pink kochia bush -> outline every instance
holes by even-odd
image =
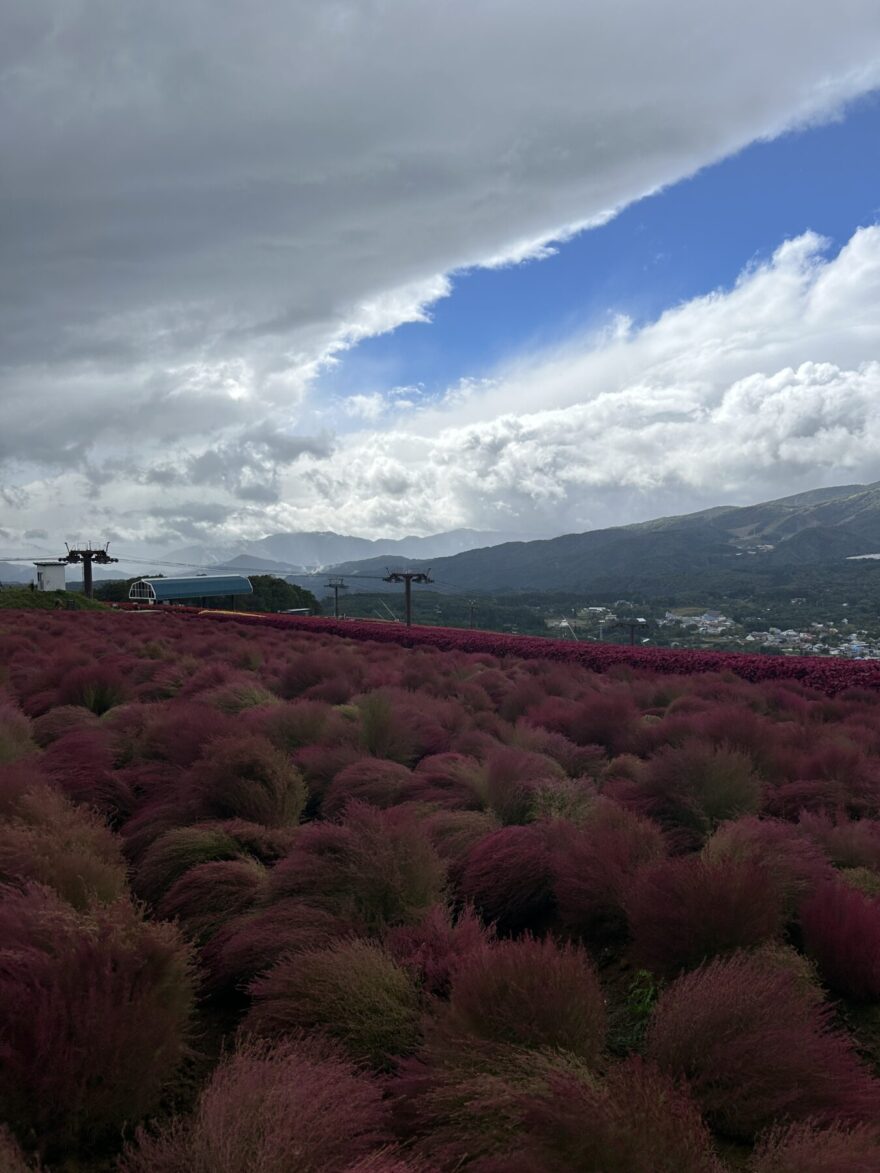
[[[119,667],[99,661],[93,664],[75,669],[65,676],[59,688],[59,700],[62,705],[80,705],[98,715],[123,702],[130,691],[123,672]]]
[[[858,1000],[874,1000],[880,997],[880,901],[837,881],[823,885],[807,898],[800,910],[800,920],[805,950],[814,961],[823,980],[837,993]]]
[[[663,833],[656,824],[607,799],[599,798],[589,808],[582,826],[561,828],[553,857],[554,889],[561,925],[573,935],[601,941],[620,937],[626,930],[625,899],[639,868],[664,858],[667,848]]]
[[[880,1110],[880,1085],[865,1068],[846,1039],[831,1028],[831,1009],[797,967],[742,953],[731,958],[719,958],[677,980],[661,994],[648,1027],[646,1055],[672,1076],[687,1078],[693,1094],[711,1126],[724,1135],[747,1141],[779,1119],[867,1122]]]
[[[819,992],[869,1005],[835,1012],[870,1053],[870,1003],[880,998],[875,950],[880,882],[880,667],[868,664],[638,649],[395,625],[190,614],[169,608],[142,614],[0,614],[0,759],[0,853],[0,872],[16,914],[1,935],[0,1104],[27,1159],[107,1168],[143,1119],[155,1121],[125,1160],[164,1173],[235,1164],[389,1173],[473,1168],[474,1173],[548,1173],[571,1167],[610,1173],[713,1169],[700,1112],[722,1138],[758,1143],[754,1161],[810,1164],[863,1160],[877,1090]],[[332,1038],[351,1062],[379,1068],[394,1127],[337,1154],[293,1140],[300,1113],[278,1074],[274,1048]],[[230,1114],[211,1115],[194,1084],[219,1054]],[[193,985],[188,949],[197,949],[200,1013],[191,1060],[177,1079]],[[603,999],[585,947],[593,951],[609,1006],[607,1047]],[[240,1083],[230,1076],[237,1050],[249,1057]]]
[[[115,808],[118,796],[113,774],[114,763],[110,739],[99,725],[73,730],[53,741],[41,756],[41,768],[48,778],[53,781],[73,800],[95,806],[108,813]]]
[[[212,742],[205,756],[193,765],[187,777],[186,785],[205,818],[238,818],[272,827],[285,827],[298,822],[306,802],[306,786],[300,773],[292,764],[288,756],[257,735],[243,736],[232,735]]]
[[[31,1169],[26,1160],[24,1154],[12,1135],[4,1125],[0,1124],[0,1169],[5,1173],[31,1173]]]
[[[255,1000],[246,1021],[246,1029],[262,1037],[278,1038],[299,1030],[318,1030],[341,1041],[352,1057],[383,1068],[394,1058],[412,1052],[418,1040],[419,996],[411,976],[380,946],[364,940],[351,940],[281,958],[271,970],[253,982],[249,990]]]
[[[738,751],[695,741],[661,749],[649,760],[643,777],[635,782],[608,784],[606,793],[654,820],[667,829],[682,848],[698,847],[718,824],[725,820],[756,812],[761,808],[762,785],[749,756]]]
[[[344,1173],[390,1139],[380,1085],[368,1075],[356,1069],[341,1047],[317,1038],[295,1038],[273,1045],[251,1041],[221,1063],[200,1096],[192,1118],[175,1121],[156,1135],[142,1130],[119,1164],[121,1173],[241,1173],[245,1170],[274,1173]],[[365,1163],[361,1168],[382,1168]]]
[[[775,1127],[762,1137],[747,1167],[749,1173],[871,1173],[880,1168],[880,1129],[875,1125],[820,1125],[808,1121],[798,1124]]]
[[[354,934],[354,925],[324,909],[315,907],[295,898],[285,898],[233,917],[217,930],[202,950],[200,960],[206,990],[216,993],[244,988],[250,981],[271,968],[279,958],[322,947]]]
[[[331,818],[339,815],[350,801],[356,800],[381,808],[390,807],[406,800],[412,784],[412,772],[397,762],[370,757],[346,766],[337,774],[324,795],[321,810],[324,818]]]
[[[637,1057],[612,1066],[603,1077],[570,1053],[554,1049],[529,1050],[503,1045],[450,1046],[446,1039],[430,1041],[416,1059],[403,1062],[398,1078],[390,1084],[396,1130],[421,1154],[449,1170],[463,1168],[489,1173],[555,1173],[562,1170],[587,1170],[596,1173],[720,1173],[721,1168],[713,1153],[709,1133],[685,1086]]]
[[[159,902],[166,892],[190,869],[207,862],[236,859],[244,854],[235,839],[225,830],[215,824],[206,824],[169,830],[160,836],[145,853],[132,878],[132,886],[138,896],[155,904]]]
[[[101,1145],[154,1110],[185,1053],[188,1022],[193,1002],[189,955],[173,925],[145,923],[127,900],[79,914],[48,889],[32,886],[23,890],[3,889],[0,914],[0,1114],[26,1143],[37,1142],[44,1156],[70,1157],[86,1145]]]
[[[526,1134],[522,1143],[526,1160],[523,1169],[536,1167],[527,1163],[538,1161],[537,1169],[548,1172],[565,1169],[590,1170],[594,1173],[720,1173],[722,1168],[713,1151],[710,1134],[684,1084],[678,1084],[654,1066],[636,1057],[612,1066],[604,1082],[588,1082],[560,1074],[549,1081],[546,1091],[524,1098],[523,1109]]]
[[[53,789],[21,767],[17,778],[13,778],[9,767],[0,767],[0,882],[23,883],[31,880],[46,885],[77,908],[84,909],[94,902],[111,902],[124,895],[126,888],[126,871],[118,839],[92,810],[72,804],[59,790]]]
[[[275,866],[271,880],[274,896],[295,897],[361,924],[368,932],[397,924],[416,923],[427,910],[445,895],[445,867],[431,843],[420,818],[403,808],[383,811],[359,802],[348,804],[341,824],[318,822],[303,827],[287,856]]]
[[[880,820],[868,819],[837,821],[827,815],[801,812],[798,827],[801,833],[823,850],[836,867],[866,867],[880,871]]]
[[[772,875],[758,864],[734,859],[708,860],[695,856],[663,860],[647,867],[638,874],[627,895],[626,908],[633,940],[633,953],[638,964],[669,977],[717,955],[760,944],[781,934],[785,919],[783,896]]]
[[[794,825],[780,820],[749,816],[721,825],[703,848],[703,858],[708,861],[732,860],[756,866],[771,877],[774,885],[782,894],[787,914],[791,914],[807,893],[833,873],[825,853]]]
[[[6,701],[0,692],[0,765],[18,760],[36,752],[36,746],[32,738],[32,725],[27,716],[15,705]]]
[[[251,858],[208,862],[188,869],[172,886],[159,903],[157,913],[162,920],[177,920],[187,938],[196,941],[206,941],[224,924],[238,914],[248,911],[268,889],[267,871],[263,865]]]
[[[439,997],[447,996],[454,976],[470,958],[487,950],[493,938],[493,933],[484,926],[467,905],[454,920],[446,905],[433,906],[418,924],[411,926],[399,926],[388,931],[384,941],[391,955],[414,975],[428,993]]]
[[[44,748],[61,736],[78,729],[87,728],[96,724],[99,718],[90,710],[78,705],[62,705],[51,709],[41,716],[34,719],[32,723],[32,734],[35,741]]]
[[[583,949],[528,937],[504,941],[466,956],[454,971],[446,1027],[457,1035],[524,1048],[551,1048],[566,1051],[591,1064],[597,1060],[605,1042],[606,1022],[604,1001],[595,968]]]
[[[550,924],[555,913],[551,840],[552,832],[544,823],[506,827],[489,834],[474,845],[461,864],[458,889],[461,896],[471,902],[486,922],[495,924],[500,932],[505,933],[525,930],[540,931]]]

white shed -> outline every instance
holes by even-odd
[[[34,563],[37,571],[36,578],[36,589],[40,591],[62,591],[66,589],[66,562],[55,560],[51,561],[39,562]]]

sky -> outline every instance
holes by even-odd
[[[880,9],[875,0],[670,0],[661,7],[646,0],[445,0],[254,0],[248,5],[202,0],[29,0],[0,8],[0,558],[89,539],[128,553],[223,545],[287,530],[329,530],[378,538],[468,528],[547,536],[880,477]]]

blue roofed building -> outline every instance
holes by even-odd
[[[191,577],[169,578],[161,577],[140,579],[130,586],[129,600],[151,604],[176,602],[207,606],[209,601],[230,600],[233,605],[237,597],[253,594],[253,588],[249,578],[239,575],[200,575]]]

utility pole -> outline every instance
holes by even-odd
[[[476,603],[475,599],[468,600],[469,616],[469,627],[474,629],[474,622]]]
[[[86,598],[93,598],[93,583],[92,568],[93,564],[105,565],[118,562],[117,558],[109,556],[107,550],[108,542],[102,547],[92,547],[91,543],[86,547],[72,549],[66,542],[67,556],[58,560],[73,564],[82,564],[83,570],[83,592]]]
[[[332,578],[324,585],[334,591],[334,617],[339,618],[339,590],[349,589],[341,578]]]
[[[635,645],[635,632],[640,629],[644,630],[647,626],[647,621],[643,618],[638,618],[622,621],[617,623],[613,626],[618,629],[628,629],[630,633],[630,647]]]
[[[405,622],[407,626],[412,626],[412,583],[432,583],[433,581],[430,577],[430,569],[426,572],[402,571],[391,572],[382,580],[391,583],[403,583],[405,588]]]

